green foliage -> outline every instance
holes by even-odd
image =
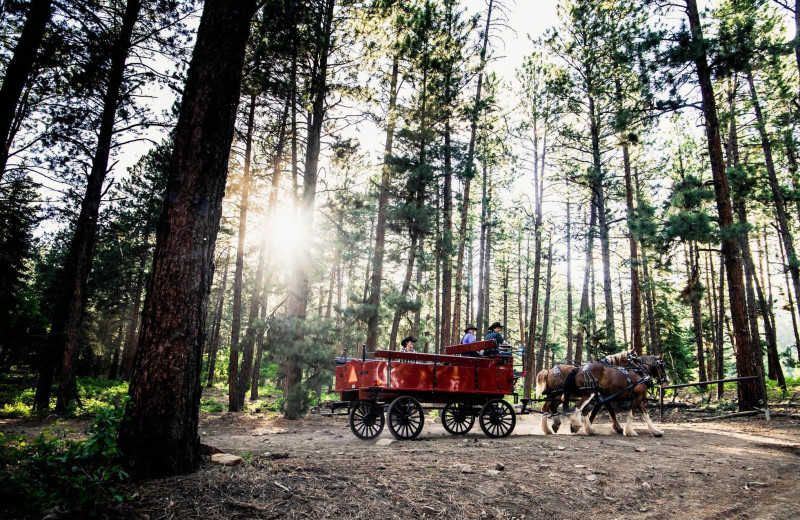
[[[76,403],[72,403],[63,416],[68,417],[91,417],[99,415],[116,406],[127,398],[128,388],[128,383],[100,378],[79,378],[77,383],[81,406]],[[32,407],[35,390],[31,388],[21,388],[15,384],[0,384],[0,417],[13,418],[28,418],[33,414]]]
[[[10,515],[23,511],[27,513],[42,514],[46,511],[56,512],[73,516],[94,516],[94,505],[100,497],[109,494],[116,500],[124,500],[112,486],[128,477],[119,463],[120,454],[116,442],[117,432],[125,407],[125,398],[99,412],[90,427],[88,440],[76,441],[65,438],[68,432],[60,429],[55,425],[30,441],[23,436],[10,438],[0,433],[0,510]]]

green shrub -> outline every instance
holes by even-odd
[[[119,452],[116,441],[118,427],[124,411],[126,399],[122,399],[100,411],[90,427],[89,439],[79,441],[64,439],[65,432],[55,425],[29,442],[22,436],[9,439],[0,432],[0,511],[9,515],[22,511],[37,514],[50,510],[80,516],[93,516],[95,504],[102,494],[109,493],[116,500],[123,499],[111,485],[128,477],[119,464]]]

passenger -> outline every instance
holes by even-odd
[[[494,340],[497,347],[493,348],[485,349],[483,353],[484,356],[491,356],[499,354],[499,347],[505,344],[505,340],[500,332],[503,327],[501,323],[495,321],[489,328],[485,337],[485,340]]]
[[[465,334],[461,340],[461,344],[470,344],[476,342],[476,335],[477,329],[474,325],[469,325],[464,330]],[[480,357],[479,353],[475,351],[465,352],[461,355],[469,357]]]
[[[402,345],[401,351],[411,353],[415,353],[414,347],[417,339],[412,336],[408,336],[401,341],[401,347]]]

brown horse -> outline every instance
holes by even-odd
[[[633,366],[626,368],[595,363],[591,363],[581,368],[576,368],[571,371],[564,382],[564,400],[567,404],[570,395],[580,395],[575,411],[570,418],[571,426],[579,428],[583,425],[588,435],[596,434],[596,430],[592,424],[598,410],[597,406],[591,409],[592,415],[585,419],[590,410],[588,406],[596,396],[601,398],[614,396],[604,404],[608,405],[617,400],[631,400],[631,411],[622,434],[629,436],[638,436],[632,426],[633,416],[636,410],[640,411],[650,433],[657,438],[664,434],[655,428],[645,407],[648,388],[653,382],[661,385],[668,381],[663,356],[643,356],[633,361]]]
[[[562,394],[566,376],[574,369],[575,365],[559,364],[548,370],[542,370],[537,374],[535,395],[538,400],[542,395],[546,395],[547,399],[542,407],[541,428],[544,434],[555,434],[561,426],[561,419],[556,413],[561,401],[560,394]],[[631,352],[626,351],[604,357],[606,364],[621,366],[628,364],[631,357]],[[609,413],[615,432],[622,434],[623,430],[618,421],[613,406],[607,402],[606,407]],[[571,423],[572,433],[576,432],[579,427]],[[596,415],[598,409],[594,413],[592,420]],[[553,418],[552,423],[549,421]]]

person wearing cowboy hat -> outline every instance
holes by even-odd
[[[414,346],[417,341],[417,339],[412,336],[408,336],[401,341],[402,351],[404,352],[415,353]]]
[[[465,335],[463,337],[460,344],[468,344],[476,342],[476,336],[477,328],[472,325],[468,325],[464,330]],[[463,352],[461,356],[472,357],[480,357],[480,354],[476,351]]]
[[[483,355],[486,356],[490,356],[499,354],[499,350],[498,347],[505,344],[505,340],[500,332],[504,326],[499,322],[495,322],[490,325],[484,340],[495,340],[496,348],[485,349]]]

